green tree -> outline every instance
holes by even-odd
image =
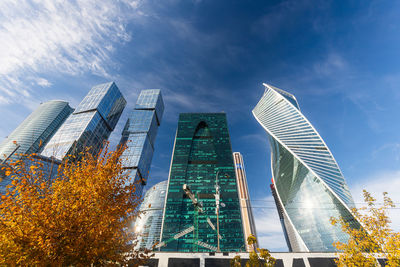
[[[148,251],[142,252],[134,251],[135,240],[132,233],[128,231],[130,225],[138,214],[137,208],[140,201],[135,194],[135,186],[122,168],[120,157],[123,149],[109,152],[106,147],[101,154],[95,157],[88,153],[82,153],[78,162],[72,156],[59,167],[57,179],[50,182],[41,162],[36,160],[34,155],[29,155],[25,159],[14,162],[5,170],[6,174],[12,178],[12,184],[8,186],[7,193],[1,196],[0,211],[0,265],[47,266],[80,266],[125,264],[137,265],[149,257]]]
[[[336,262],[338,266],[379,266],[376,257],[382,257],[387,259],[387,266],[400,266],[400,233],[394,232],[390,226],[391,221],[388,216],[388,209],[395,207],[394,203],[388,196],[386,192],[383,193],[384,202],[382,206],[377,207],[375,198],[367,191],[363,189],[364,200],[368,206],[357,209],[353,209],[353,213],[360,222],[363,228],[357,229],[351,228],[349,224],[342,218],[331,218],[332,224],[340,224],[343,231],[349,235],[349,239],[347,243],[335,242],[334,246],[341,251]]]

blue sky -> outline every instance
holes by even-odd
[[[115,144],[119,139],[123,124],[141,89],[161,88],[166,108],[156,143],[156,152],[153,162],[150,184],[167,179],[178,115],[181,112],[216,112],[223,111],[227,113],[233,150],[241,152],[244,157],[260,242],[263,247],[283,252],[286,248],[269,187],[271,174],[269,151],[266,134],[252,116],[251,111],[263,93],[262,83],[266,82],[293,93],[298,100],[301,110],[319,132],[330,148],[346,178],[356,202],[360,202],[362,187],[378,194],[387,190],[395,201],[400,203],[400,104],[400,1],[309,1],[305,0],[273,1],[211,1],[207,0],[119,1],[19,1],[0,1],[0,116],[2,123],[0,136],[5,138],[41,102],[56,99],[68,100],[74,108],[93,85],[114,80],[128,101],[128,106],[110,140]],[[400,210],[392,210],[394,228],[400,229]]]

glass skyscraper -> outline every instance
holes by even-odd
[[[122,156],[122,161],[123,167],[129,174],[132,178],[132,181],[137,182],[136,191],[138,195],[142,194],[143,188],[148,179],[154,150],[154,145],[159,125],[160,125],[164,109],[164,104],[162,98],[161,91],[158,89],[152,89],[148,90],[142,90],[139,96],[135,106],[125,125],[120,142],[120,145],[126,145],[127,147]]]
[[[247,244],[247,238],[251,235],[257,237],[254,219],[253,215],[248,187],[247,182],[245,167],[242,154],[239,152],[233,152],[233,158],[234,162],[239,195],[241,210],[242,220],[244,235],[246,242],[246,249],[248,252],[256,250],[258,246],[258,240],[255,244],[251,245]]]
[[[110,134],[114,129],[126,104],[126,101],[114,82],[97,85],[92,88],[73,113],[65,122],[51,139],[45,147],[41,155],[48,157],[54,157],[61,160],[67,155],[76,154],[84,151],[85,148],[90,148],[91,154],[97,154],[102,148],[105,140],[107,140]]]
[[[349,236],[341,230],[340,224],[335,226],[330,223],[330,217],[342,217],[354,228],[359,228],[360,224],[351,213],[354,203],[348,187],[336,161],[322,138],[308,120],[301,112],[296,99],[293,95],[270,85],[264,84],[265,92],[253,111],[254,116],[268,134],[271,149],[273,192],[286,236],[289,243],[289,248],[294,252],[324,252],[337,251],[333,246],[334,241],[347,242]]]
[[[180,251],[184,252],[199,251],[216,251],[218,242],[215,227],[217,225],[216,204],[215,196],[216,192],[216,176],[218,180],[221,202],[219,216],[220,251],[245,251],[245,245],[238,194],[238,190],[233,162],[232,151],[225,113],[184,113],[179,116],[178,128],[176,135],[173,156],[171,163],[165,209],[163,219],[162,240],[166,245],[161,247],[161,251]],[[196,215],[192,201],[183,190],[184,184],[188,185],[193,193],[201,204],[204,212]],[[184,232],[182,236],[176,234]]]
[[[20,158],[19,154],[29,154],[41,152],[46,144],[66,119],[74,110],[69,106],[67,102],[55,100],[53,100],[43,103],[22,122],[0,145],[0,161],[4,161],[8,158],[15,160]],[[19,146],[17,150],[17,145]]]
[[[43,103],[22,122],[0,145],[0,167],[7,164],[11,160],[17,160],[21,158],[20,154],[24,154],[28,155],[34,153],[40,153],[46,144],[67,118],[73,111],[67,102],[57,100],[54,100]],[[0,170],[0,178],[3,178],[0,182],[0,192],[4,192],[7,185],[11,182],[9,178],[5,176],[4,172]]]
[[[136,245],[136,249],[145,249],[143,248],[151,249],[156,242],[159,242],[160,238],[163,212],[168,181],[165,181],[158,183],[149,189],[146,193],[140,206],[140,211],[143,212],[140,216],[135,223],[135,233],[137,236],[138,244]]]

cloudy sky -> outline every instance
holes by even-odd
[[[285,1],[139,0],[135,1],[93,0],[58,1],[50,0],[2,0],[0,4],[0,99],[1,137],[7,136],[39,103],[53,99],[67,100],[74,108],[93,85],[114,80],[128,101],[128,106],[111,138],[112,143],[118,141],[128,110],[132,108],[140,89],[161,88],[166,107],[163,121],[158,134],[149,184],[167,179],[178,115],[181,112],[216,112],[223,111],[227,113],[233,150],[243,152],[261,246],[277,251],[287,250],[269,187],[271,175],[269,149],[265,133],[252,116],[251,111],[263,93],[263,81],[293,93],[297,97],[301,110],[323,137],[341,167],[357,203],[361,202],[361,189],[366,188],[378,195],[385,190],[400,204],[400,58],[400,1],[331,1],[291,0]],[[391,211],[395,228],[400,229],[400,209]]]

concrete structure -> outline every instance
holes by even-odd
[[[233,157],[235,168],[235,172],[237,181],[239,198],[240,202],[243,228],[245,239],[247,242],[247,238],[251,235],[257,237],[255,224],[251,206],[251,204],[247,181],[244,162],[243,158],[240,152],[234,152]],[[249,252],[255,250],[258,246],[258,240],[257,243],[253,245],[249,245],[246,241],[246,250]]]
[[[327,146],[316,130],[301,112],[296,99],[293,95],[270,85],[264,84],[265,92],[253,111],[253,115],[267,133],[271,147],[271,158],[272,180],[276,193],[277,206],[282,208],[282,213],[284,228],[290,244],[290,248],[295,252],[312,252],[323,251],[327,252],[336,251],[332,244],[338,241],[346,243],[349,237],[342,229],[340,225],[333,225],[329,222],[331,217],[343,217],[353,228],[359,228],[360,224],[351,213],[354,203],[348,187],[339,167]]]
[[[162,218],[164,209],[165,199],[168,181],[163,181],[155,185],[148,190],[145,195],[139,209],[142,213],[136,221],[134,225],[134,230],[136,237],[137,235],[138,243],[136,249],[142,250],[143,248],[152,249],[154,244],[160,241],[161,230],[162,224]]]
[[[162,98],[161,91],[158,89],[151,89],[149,90],[142,90],[136,103],[135,107],[131,113],[125,125],[120,142],[120,145],[126,145],[127,147],[122,156],[123,164],[124,169],[128,172],[133,181],[137,182],[136,191],[138,195],[141,195],[148,178],[154,151],[155,140],[158,128],[161,122],[164,109],[164,104]]]
[[[174,253],[156,252],[154,257],[153,257],[145,264],[142,266],[157,267],[180,267],[184,266],[187,267],[230,267],[230,260],[238,255],[241,257],[243,267],[249,258],[249,253],[181,253]],[[272,252],[271,254],[276,260],[276,267],[337,267],[333,260],[337,257],[336,253],[276,253]],[[384,266],[384,259],[378,258],[377,260],[381,266]]]
[[[167,246],[160,247],[162,251],[181,251],[185,252],[196,251],[217,251],[219,242],[221,251],[245,251],[245,245],[236,178],[233,162],[232,151],[225,113],[181,113],[179,118],[169,176],[167,197],[163,219],[162,240]],[[217,214],[216,194],[220,196],[221,206]],[[193,199],[187,194],[188,190],[183,190],[183,185],[187,185],[191,190]],[[217,238],[218,226],[219,224],[220,243]],[[217,194],[216,183],[218,183],[218,190],[221,194]],[[200,207],[204,212],[199,211]]]
[[[105,142],[115,127],[126,104],[126,101],[113,81],[109,83],[101,84],[93,87],[81,102],[73,113],[58,130],[45,147],[41,154],[43,156],[50,157],[54,157],[59,160],[63,160],[66,155],[78,154],[88,148],[92,154],[96,155],[102,148]]]

